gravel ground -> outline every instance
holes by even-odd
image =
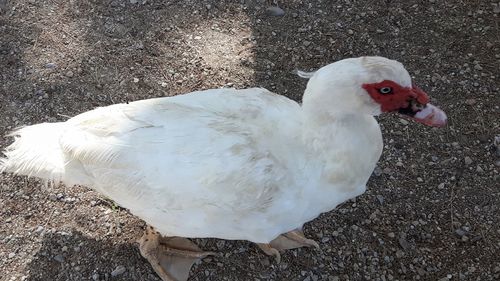
[[[486,280],[500,280],[500,198],[499,185],[500,149],[493,144],[496,136],[500,144],[500,95],[499,91],[500,61],[499,3],[494,1],[410,0],[278,1],[282,10],[270,8],[274,1],[243,1],[47,0],[0,0],[0,146],[5,147],[11,140],[2,136],[16,126],[64,119],[98,106],[160,96],[169,96],[207,88],[262,86],[299,101],[306,83],[291,73],[296,68],[310,70],[343,58],[364,55],[381,55],[402,61],[414,76],[415,80],[449,116],[449,125],[444,129],[433,129],[391,116],[380,117],[386,148],[365,194],[306,224],[305,234],[321,243],[321,250],[301,249],[286,252],[279,266],[249,242],[211,239],[195,239],[202,249],[220,252],[218,256],[207,258],[192,268],[191,280]],[[138,251],[135,241],[142,233],[142,222],[85,187],[46,187],[35,179],[0,175],[0,280],[159,280]]]

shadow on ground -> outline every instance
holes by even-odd
[[[109,261],[114,256],[121,256],[130,257],[130,263],[120,264],[126,267],[128,272],[119,275],[113,278],[113,280],[140,280],[139,276],[148,275],[148,271],[144,272],[143,268],[136,269],[135,259],[140,258],[136,245],[108,239],[98,240],[87,236],[79,232],[70,233],[56,233],[46,234],[43,239],[39,250],[28,267],[30,274],[27,280],[35,281],[50,280],[79,280],[79,278],[87,278],[92,277],[108,279],[111,277],[111,273],[118,265],[114,265]],[[105,267],[95,267],[88,262],[105,265]],[[84,272],[91,275],[82,276],[82,272]],[[95,272],[88,272],[90,267]],[[107,276],[101,273],[106,272]],[[100,273],[105,276],[99,276]]]

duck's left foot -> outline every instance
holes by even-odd
[[[282,234],[273,240],[268,244],[257,244],[267,255],[274,256],[278,264],[281,259],[280,251],[297,248],[304,247],[314,247],[319,249],[319,244],[315,241],[311,239],[306,238],[303,233],[301,229],[298,229]]]
[[[275,259],[278,264],[280,263],[281,259],[281,255],[278,249],[275,248],[270,245],[272,244],[258,243],[257,242],[258,247],[266,254],[269,256],[274,256]]]
[[[314,247],[318,250],[320,248],[318,243],[311,239],[306,238],[303,233],[301,229],[298,229],[285,233],[279,236],[275,239],[271,241],[270,245],[276,248],[282,250],[291,249],[303,247]]]
[[[186,238],[176,237],[163,237],[151,227],[147,226],[144,234],[139,241],[141,255],[148,260],[159,277],[164,281],[183,281],[187,280],[191,266],[198,260],[209,255],[215,255],[215,252],[206,252],[202,251],[192,242]]]

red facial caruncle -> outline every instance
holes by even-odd
[[[403,108],[408,108],[410,105],[410,101],[414,100],[423,106],[429,102],[429,98],[426,93],[414,85],[413,87],[403,87],[393,81],[387,80],[381,81],[383,82],[368,84],[363,84],[363,87],[374,100],[381,105],[382,112],[387,112],[396,111]]]
[[[436,126],[440,127],[445,125],[447,117],[443,111],[429,103],[429,98],[427,94],[415,85],[411,87],[404,87],[393,81],[389,80],[385,80],[377,83],[363,84],[362,86],[376,103],[380,104],[382,112],[391,112],[396,111],[421,123],[431,126]]]

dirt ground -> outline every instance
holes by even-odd
[[[285,13],[282,17],[271,15],[267,8],[276,4],[272,1],[242,1],[52,0],[0,0],[0,144],[3,148],[12,141],[5,134],[19,125],[61,120],[96,107],[151,97],[169,96],[207,88],[261,86],[299,101],[306,82],[292,74],[294,69],[312,70],[339,59],[364,55],[380,55],[402,61],[414,76],[414,81],[431,95],[434,102],[448,113],[449,125],[443,129],[434,129],[400,119],[393,115],[380,117],[385,143],[383,156],[369,183],[365,194],[306,224],[306,234],[320,243],[321,250],[301,249],[286,252],[278,265],[250,242],[209,239],[194,239],[205,250],[218,251],[219,255],[205,259],[193,267],[190,280],[441,280],[500,280],[500,154],[494,144],[495,136],[500,137],[500,35],[499,28],[500,2],[485,0],[409,0],[277,1]],[[141,258],[135,240],[141,235],[144,223],[85,187],[65,187],[47,188],[36,179],[0,175],[0,280],[159,280],[145,260]]]

